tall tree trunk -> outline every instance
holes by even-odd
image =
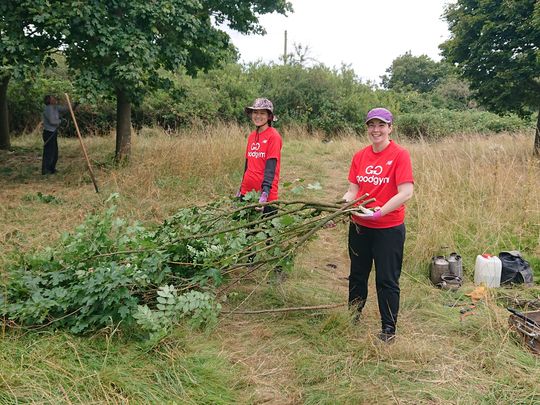
[[[129,97],[123,89],[117,89],[116,93],[117,97],[117,107],[116,140],[116,145],[115,158],[117,162],[129,160],[131,149],[131,106]]]
[[[0,149],[5,150],[9,150],[11,146],[10,144],[9,123],[8,111],[7,96],[7,92],[10,76],[8,75],[0,79]]]
[[[534,148],[533,153],[534,155],[540,157],[540,107],[539,109],[535,132]]]

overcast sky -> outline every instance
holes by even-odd
[[[449,36],[447,24],[441,17],[447,4],[456,2],[454,0],[292,0],[294,11],[287,17],[275,14],[263,16],[260,21],[267,31],[265,36],[246,36],[230,31],[233,44],[239,49],[242,62],[251,62],[259,60],[278,63],[284,49],[284,31],[287,30],[288,44],[288,51],[293,52],[295,43],[310,47],[309,56],[330,67],[340,67],[342,63],[349,64],[363,81],[371,80],[377,83],[395,58],[410,50],[414,56],[425,54],[435,60],[440,60],[438,45],[446,40]]]

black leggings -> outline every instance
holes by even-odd
[[[349,281],[349,304],[361,311],[366,301],[368,294],[368,281],[373,263],[375,263],[377,296],[382,328],[384,330],[395,332],[399,309],[400,293],[399,280],[402,268],[403,252],[406,230],[404,224],[389,228],[378,229],[361,226],[351,222],[349,230],[349,254],[351,262]]]

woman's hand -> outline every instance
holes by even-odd
[[[359,190],[359,186],[358,185],[353,183],[349,183],[349,188],[347,192],[343,195],[342,199],[346,202],[350,202],[354,200],[355,200]]]
[[[348,191],[348,192],[345,193],[342,198],[345,202],[350,202],[354,200],[356,195],[356,193],[352,193]]]
[[[259,200],[259,204],[263,204],[267,202],[268,200],[268,193],[264,191],[263,191],[260,196]],[[263,211],[264,209],[264,207],[260,206],[262,207],[256,207],[255,209],[258,211]]]

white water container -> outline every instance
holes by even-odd
[[[493,256],[489,254],[477,255],[475,264],[474,283],[477,285],[483,283],[488,287],[492,288],[495,287],[500,287],[501,273],[502,269],[502,265],[501,261],[497,256]]]

